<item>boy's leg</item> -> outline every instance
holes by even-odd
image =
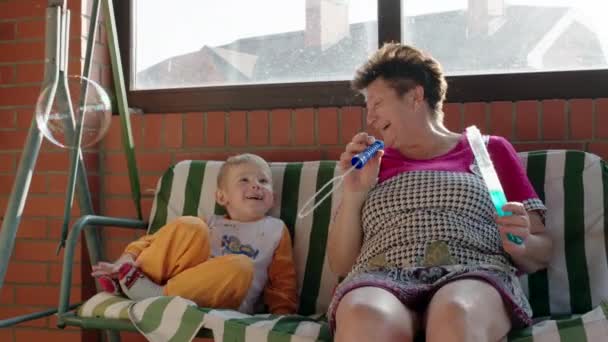
[[[169,280],[164,289],[164,294],[171,296],[179,296],[195,301],[199,306],[208,307],[237,309],[245,297],[251,285],[254,270],[253,263],[247,256],[241,255],[225,255],[225,256],[213,258],[198,265],[182,272]]]
[[[155,238],[151,244],[141,252],[137,259],[140,269],[156,284],[163,285],[170,279],[188,269],[201,263],[209,258],[210,251],[209,238],[209,230],[207,225],[201,218],[190,216],[183,216],[172,221],[160,229],[155,234]]]

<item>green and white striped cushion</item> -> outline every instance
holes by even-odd
[[[549,269],[521,278],[539,322],[530,328],[513,332],[508,339],[517,342],[532,341],[604,341],[608,333],[608,305],[601,301],[608,299],[608,222],[603,218],[608,201],[608,167],[598,156],[577,151],[550,150],[518,154],[536,191],[547,206],[546,225],[556,247]],[[335,195],[304,220],[297,219],[297,212],[304,202],[329,180],[336,175],[335,162],[306,162],[302,163],[271,163],[277,203],[270,213],[285,222],[292,233],[300,291],[300,314],[324,314],[338,279],[328,268],[325,250],[329,221],[340,200]],[[184,215],[204,216],[223,212],[215,203],[214,197],[216,178],[221,162],[183,161],[170,168],[159,181],[150,221],[149,233],[153,232],[173,218]],[[311,328],[320,334],[313,339],[326,340],[327,324],[318,324],[303,316],[244,316],[238,312],[197,308],[203,314],[204,326],[222,334],[222,341],[301,341],[300,337],[289,336],[296,331],[307,333]],[[88,300],[78,311],[79,316],[127,319],[131,301],[101,293]],[[139,329],[147,329],[147,320],[131,319]],[[565,315],[574,316],[558,320],[544,319],[545,316]],[[166,299],[159,299],[158,306],[166,305]],[[193,327],[200,322],[200,314],[195,321]]]
[[[271,210],[270,214],[283,220],[290,231],[294,245],[294,254],[300,299],[299,314],[306,315],[325,312],[329,303],[334,288],[338,282],[338,277],[330,271],[326,256],[325,250],[330,219],[337,206],[338,196],[331,196],[310,215],[301,219],[297,218],[298,209],[319,189],[328,181],[338,174],[334,161],[317,161],[297,163],[270,163],[276,200],[276,204]],[[222,162],[212,161],[182,161],[167,170],[158,183],[150,218],[149,233],[153,233],[169,221],[183,215],[206,216],[223,213],[223,209],[215,203],[216,178]],[[316,198],[322,198],[324,193]]]
[[[526,153],[520,153],[521,160],[534,187],[548,209],[545,225],[554,243],[554,252],[548,269],[521,278],[533,308],[535,317],[568,314],[584,314],[608,299],[608,223],[605,219],[605,209],[608,204],[608,170],[606,164],[598,156],[580,151],[551,150]]]

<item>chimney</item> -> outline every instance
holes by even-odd
[[[305,47],[316,47],[325,50],[337,43],[342,39],[350,35],[349,18],[349,0],[306,0],[306,19],[305,42]]]
[[[505,7],[504,0],[468,0],[467,21],[467,32],[469,37],[487,36],[493,33],[501,20],[505,13]]]

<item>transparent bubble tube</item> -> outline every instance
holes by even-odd
[[[503,210],[502,207],[508,202],[491,159],[488,153],[480,131],[476,126],[471,126],[466,129],[466,136],[474,155],[478,167],[489,192],[493,204],[499,216],[508,216],[512,213]],[[509,233],[506,237],[514,243],[519,244],[523,242],[521,237]]]

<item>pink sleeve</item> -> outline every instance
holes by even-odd
[[[538,199],[538,196],[530,182],[513,146],[503,137],[491,136],[488,145],[488,151],[494,164],[497,173],[508,201],[523,202],[532,199]]]

